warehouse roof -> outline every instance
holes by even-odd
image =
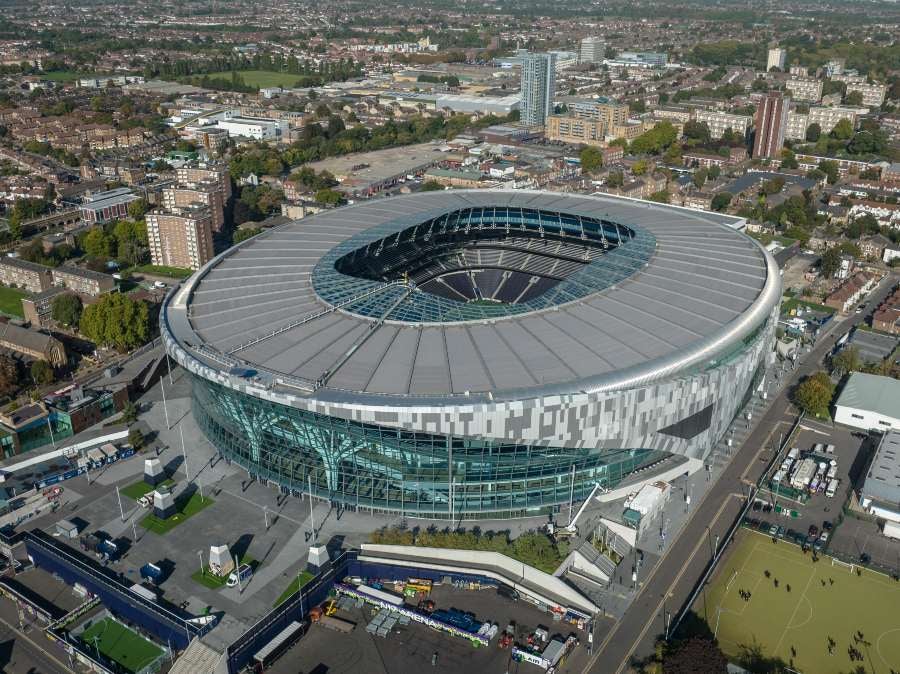
[[[900,419],[900,381],[891,377],[882,376],[859,372],[854,372],[849,377],[835,404],[839,406],[863,410],[896,419]]]
[[[592,197],[542,192],[473,190],[436,192],[370,201],[321,213],[261,234],[213,261],[181,289],[167,305],[165,326],[180,344],[226,355],[204,363],[224,372],[223,361],[236,360],[242,366],[316,383],[316,388],[356,395],[410,395],[439,398],[481,392],[513,397],[527,393],[549,394],[624,387],[650,381],[700,363],[708,366],[758,330],[779,298],[780,284],[774,262],[757,243],[734,229],[742,222],[732,217],[615,197]],[[345,250],[371,250],[415,222],[425,222],[439,214],[486,207],[531,209],[615,225],[622,245],[605,250],[591,249],[591,262],[532,300],[512,305],[486,301],[452,302],[402,282],[384,283],[334,271]]]

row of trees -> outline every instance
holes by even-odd
[[[553,573],[569,552],[566,543],[555,543],[545,534],[533,531],[522,534],[510,541],[509,531],[494,532],[490,531],[483,532],[477,527],[470,530],[439,530],[435,527],[430,527],[426,530],[385,527],[372,533],[369,540],[374,543],[453,549],[488,551],[501,553],[547,573]]]
[[[151,336],[150,314],[148,304],[142,300],[133,300],[125,293],[111,293],[105,295],[96,303],[84,308],[79,321],[79,328],[82,334],[99,346],[114,348],[121,352],[125,352],[143,345],[149,341]]]

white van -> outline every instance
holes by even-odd
[[[833,498],[836,494],[837,489],[839,484],[839,479],[833,479],[829,481],[826,491],[826,497]]]
[[[241,583],[246,582],[253,575],[252,567],[247,564],[241,564],[237,570],[231,572],[226,582],[227,587],[233,587],[238,585],[239,579]]]

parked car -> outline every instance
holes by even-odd
[[[829,533],[824,531],[820,533],[818,540],[822,542],[823,544],[827,542],[829,537]]]
[[[783,539],[785,536],[785,527],[781,525],[778,525],[777,529],[776,536]]]
[[[773,537],[773,538],[777,536],[778,530],[778,526],[776,525],[772,525],[769,529],[768,531],[769,535]]]
[[[822,529],[825,531],[831,531],[833,528],[833,523],[828,520],[824,520],[823,523]]]
[[[810,525],[809,529],[808,530],[808,536],[812,537],[814,538],[818,536],[819,530],[817,526],[815,525]]]

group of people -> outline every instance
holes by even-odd
[[[740,598],[748,603],[752,596],[751,592],[743,589],[739,589],[739,594]]]

